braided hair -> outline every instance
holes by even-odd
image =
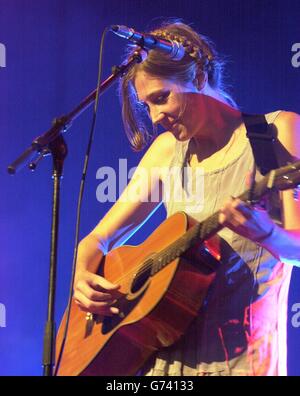
[[[223,81],[223,75],[224,61],[219,55],[215,49],[214,45],[208,37],[198,33],[189,26],[181,22],[174,22],[172,23],[164,23],[160,27],[149,32],[151,34],[159,38],[176,41],[183,45],[185,52],[184,57],[179,61],[175,61],[163,54],[150,50],[146,59],[141,63],[135,65],[120,81],[119,91],[122,104],[122,115],[125,131],[133,149],[138,151],[144,148],[154,137],[155,132],[152,124],[150,128],[149,116],[139,103],[134,85],[134,80],[138,71],[143,71],[155,77],[173,80],[183,84],[194,80],[200,75],[207,76],[207,80],[210,86],[218,92],[225,100],[230,105],[236,108],[237,106],[232,98],[226,91]],[[130,46],[126,54],[126,60],[130,57],[137,48]]]

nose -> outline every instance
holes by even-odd
[[[165,113],[158,111],[151,110],[151,119],[153,124],[156,125],[160,124],[165,118]]]

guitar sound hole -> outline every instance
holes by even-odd
[[[132,293],[136,293],[137,291],[141,289],[148,280],[151,275],[151,268],[152,270],[151,264],[150,262],[146,262],[140,270],[138,271],[133,280],[131,290]]]

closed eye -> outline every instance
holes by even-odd
[[[159,96],[154,96],[153,94],[152,98],[150,95],[150,103],[157,105],[165,104],[167,101],[170,94],[169,90],[158,95]],[[141,101],[137,101],[138,105],[142,107],[144,111],[145,109],[149,115],[150,113],[150,109],[149,105],[145,102]]]
[[[157,97],[152,99],[152,102],[155,104],[162,104],[166,103],[167,100],[169,96],[170,92],[166,92],[158,96]]]

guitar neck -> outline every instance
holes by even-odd
[[[154,274],[169,263],[179,257],[195,244],[203,242],[211,237],[224,227],[218,221],[220,212],[219,210],[202,222],[198,223],[192,227],[182,236],[160,252],[154,255],[151,259],[151,264],[152,268],[151,273]],[[270,194],[271,191],[282,191],[297,187],[300,181],[300,161],[298,161],[293,163],[269,172],[263,179],[256,183],[254,187],[238,196],[241,201],[255,203],[259,202],[263,196]]]
[[[196,224],[187,231],[186,233],[160,252],[158,253],[151,259],[152,263],[152,274],[154,274],[160,270],[168,264],[180,256],[192,247],[195,243],[199,243],[203,242],[211,237],[222,229],[223,225],[219,223],[219,217],[220,211],[218,211],[201,222]],[[243,201],[247,201],[251,195],[249,190],[237,197]]]
[[[208,239],[222,229],[223,227],[219,222],[220,211],[217,211],[202,222],[198,223],[189,230],[188,230],[186,234],[191,233],[190,238],[190,246],[187,247],[187,249],[191,247],[195,241],[202,242]],[[239,196],[237,198],[243,201],[254,201],[257,197],[257,191],[253,191],[253,197],[251,190],[247,190]]]

